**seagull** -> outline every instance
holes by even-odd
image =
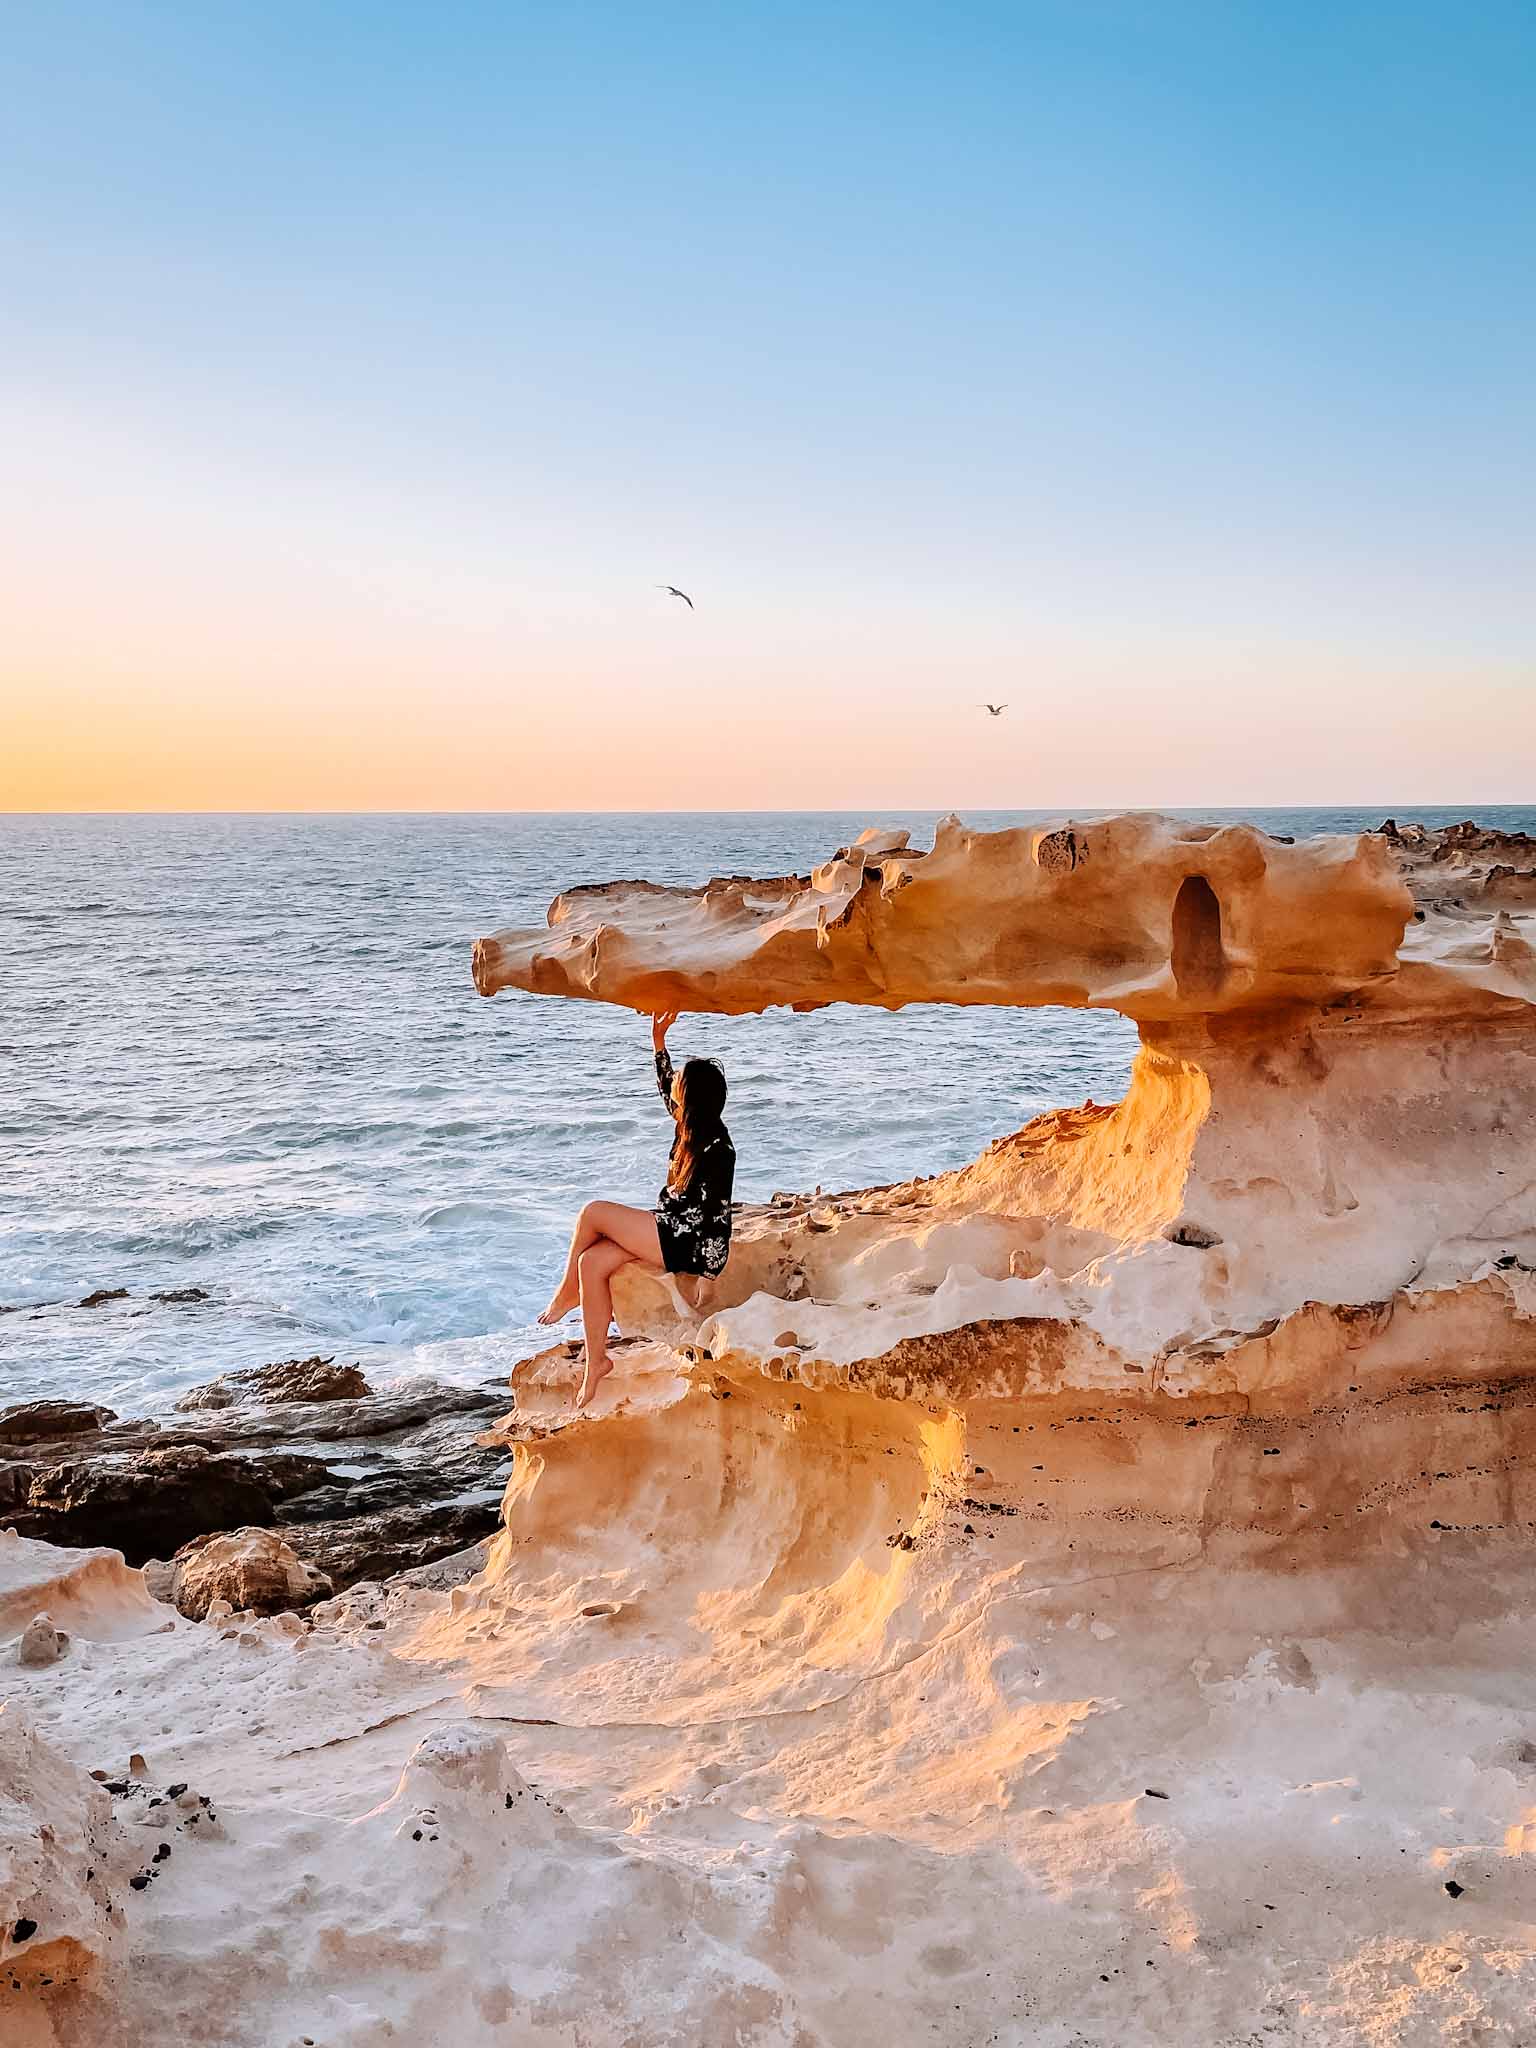
[[[987,710],[992,717],[1000,716],[1003,711],[1008,708],[1006,703],[1000,704],[983,703],[978,706]]]
[[[689,606],[690,610],[694,609],[693,601],[687,593],[671,585],[660,585],[655,587],[662,589],[668,594],[683,601]]]

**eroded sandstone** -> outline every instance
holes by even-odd
[[[739,1014],[778,1005],[803,1009],[843,1000],[895,1008],[911,1002],[1109,1007],[1146,1021],[1329,1002],[1391,976],[1411,900],[1389,847],[1376,836],[1288,843],[1249,825],[1209,826],[1141,814],[1077,823],[978,833],[951,817],[939,826],[931,853],[909,848],[905,835],[868,835],[804,877],[716,880],[694,890],[628,882],[569,889],[552,903],[546,932],[502,931],[476,942],[472,971],[482,995],[512,988],[614,1001],[631,1007]]]
[[[476,985],[706,1011],[919,1001],[1112,1006],[1136,1020],[1143,1042],[1123,1101],[1049,1112],[958,1171],[889,1187],[739,1209],[731,1258],[703,1314],[679,1319],[677,1299],[635,1267],[618,1276],[620,1325],[663,1349],[691,1385],[708,1369],[740,1399],[755,1379],[797,1393],[890,1402],[944,1418],[962,1464],[972,1440],[1015,1425],[1076,1443],[1071,1491],[997,1467],[1010,1511],[1052,1543],[1074,1500],[1108,1532],[1144,1528],[1260,1550],[1430,1543],[1451,1526],[1526,1543],[1534,1515],[1522,1481],[1536,1356],[1536,922],[1508,903],[1501,879],[1530,849],[1470,825],[1434,835],[1390,822],[1381,833],[1290,844],[1248,827],[1133,817],[978,834],[948,820],[926,854],[898,835],[868,835],[804,879],[715,881],[695,891],[626,883],[566,892],[542,933],[501,932],[475,949]],[[519,1375],[538,1413],[539,1365]]]
[[[107,1793],[42,1737],[18,1703],[0,1700],[0,1968],[5,1994],[57,1995],[93,1983],[123,1944],[123,1917],[117,1898],[128,1854]]]

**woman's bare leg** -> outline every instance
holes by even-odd
[[[577,1304],[580,1296],[578,1267],[582,1253],[604,1238],[623,1247],[629,1256],[660,1268],[663,1262],[654,1216],[650,1211],[602,1200],[585,1204],[576,1221],[566,1266],[554,1296],[538,1319],[542,1324],[553,1324],[563,1319]]]
[[[585,1345],[585,1371],[576,1402],[578,1410],[589,1403],[599,1383],[612,1370],[606,1347],[612,1314],[611,1281],[618,1268],[631,1262],[631,1255],[620,1245],[606,1238],[583,1251],[578,1260],[579,1287]]]

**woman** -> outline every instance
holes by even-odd
[[[584,1408],[612,1367],[607,1352],[613,1274],[631,1260],[672,1274],[716,1276],[724,1267],[729,1251],[735,1153],[722,1117],[727,1091],[723,1070],[711,1059],[689,1059],[677,1075],[666,1048],[667,1033],[678,1017],[674,1011],[652,1018],[657,1084],[677,1126],[669,1161],[668,1178],[653,1212],[603,1200],[586,1204],[578,1217],[562,1282],[538,1321],[554,1325],[580,1303],[585,1341],[585,1370],[576,1405]]]

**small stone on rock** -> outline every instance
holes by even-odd
[[[38,1614],[22,1633],[18,1651],[18,1660],[21,1665],[36,1668],[51,1666],[65,1654],[69,1646],[69,1637],[67,1633],[54,1627],[48,1614],[43,1612]]]

